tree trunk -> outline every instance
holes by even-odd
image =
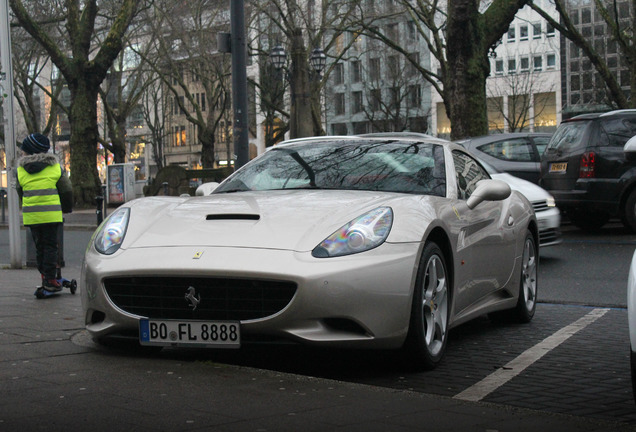
[[[78,81],[78,85],[71,88],[71,107],[69,119],[73,127],[69,143],[71,157],[70,162],[70,174],[72,181],[75,205],[80,208],[86,208],[94,206],[96,196],[100,194],[101,185],[96,164],[97,156],[98,133],[97,120],[97,89],[86,88],[86,82]]]
[[[215,140],[214,129],[207,127],[201,127],[199,136],[199,140],[202,146],[201,151],[201,164],[204,169],[214,168],[215,157],[214,154]]]
[[[477,7],[477,3],[472,0],[449,0],[448,5],[447,43],[448,63],[448,80],[445,84],[445,105],[452,127],[451,136],[452,140],[468,137],[488,134],[486,82],[490,69],[487,53],[489,48],[484,46],[484,32],[481,25],[482,21]]]
[[[292,58],[291,65],[292,65],[290,81],[292,98],[290,113],[290,138],[297,138],[313,136],[314,132],[312,109],[312,100],[311,102],[307,51],[304,45],[301,29],[296,29],[292,37],[292,41],[291,54]]]

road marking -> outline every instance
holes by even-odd
[[[497,370],[477,383],[454,396],[454,398],[469,401],[479,401],[519,374],[546,354],[564,342],[572,336],[606,314],[610,310],[607,308],[596,308],[587,314],[571,324],[563,328],[527,350],[501,368]]]

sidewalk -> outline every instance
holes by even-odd
[[[80,295],[71,295],[66,289],[60,296],[38,301],[33,295],[37,272],[31,269],[19,270],[0,269],[0,389],[0,431],[27,430],[66,431],[70,430],[203,431],[365,431],[507,431],[516,432],[583,431],[598,432],[635,430],[627,425],[483,403],[466,402],[444,397],[254,369],[195,359],[169,350],[153,355],[106,349],[95,344],[84,330]]]

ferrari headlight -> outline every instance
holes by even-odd
[[[110,255],[116,252],[119,248],[124,239],[128,225],[130,210],[129,208],[120,208],[113,212],[110,216],[102,225],[95,237],[94,244],[97,251],[106,255]]]
[[[369,250],[381,245],[387,238],[391,228],[393,220],[393,213],[391,208],[387,207],[379,207],[351,221],[335,232],[312,250],[312,257],[321,258],[334,257],[353,254]]]

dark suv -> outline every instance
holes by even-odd
[[[577,227],[588,230],[598,229],[612,217],[618,216],[629,229],[636,232],[636,162],[626,160],[623,147],[629,139],[636,135],[636,110],[618,110],[600,114],[585,114],[563,121],[552,137],[541,159],[541,176],[540,185],[554,196],[557,205]]]

